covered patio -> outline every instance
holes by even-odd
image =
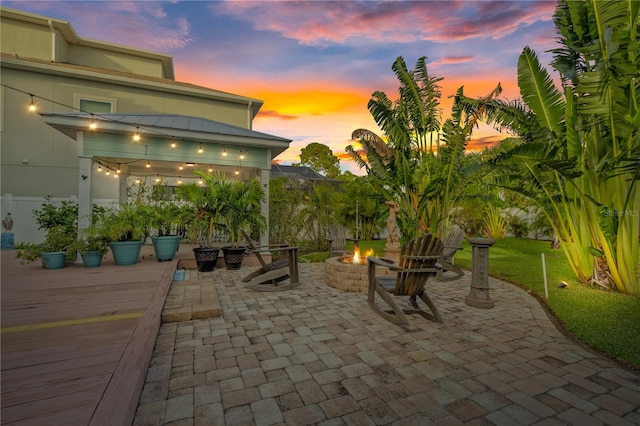
[[[224,173],[228,178],[245,180],[259,178],[267,193],[272,160],[288,148],[292,140],[203,118],[169,114],[66,113],[42,112],[41,116],[47,124],[75,140],[77,156],[79,160],[78,189],[79,229],[86,228],[94,199],[93,184],[98,173],[111,175],[118,179],[120,204],[127,203],[127,186],[145,182],[149,185],[163,185],[170,188],[187,181],[197,181],[194,171]],[[269,210],[268,199],[263,203],[261,210],[268,223]],[[267,244],[265,235],[261,244]]]

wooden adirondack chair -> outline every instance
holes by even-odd
[[[328,226],[326,239],[329,243],[329,257],[340,256],[349,253],[346,249],[346,240],[347,242],[346,233],[344,227],[336,223],[334,223]]]
[[[262,267],[252,273],[244,277],[242,281],[247,283],[246,287],[254,290],[265,291],[278,291],[291,289],[300,285],[298,267],[298,247],[292,247],[287,244],[278,244],[266,246],[257,246],[251,238],[250,235],[243,230],[242,232],[243,236],[248,243],[252,252],[257,258]],[[266,262],[260,253],[264,252],[280,252],[280,258],[273,262]],[[281,283],[289,278],[289,283]]]
[[[440,266],[437,262],[442,254],[443,244],[439,239],[431,234],[425,234],[410,241],[402,247],[399,263],[371,256],[368,257],[368,304],[379,315],[389,321],[406,327],[410,325],[406,314],[419,314],[431,321],[442,322],[442,318],[434,304],[425,291],[425,286],[429,278],[436,275],[437,271]],[[403,309],[396,302],[393,296],[408,296],[413,309]],[[397,272],[396,276],[391,275],[383,276],[375,276],[376,266],[382,266]],[[375,300],[376,293],[392,310],[384,310],[379,307]],[[420,308],[417,302],[418,296],[427,306],[431,312],[427,312]]]
[[[442,270],[438,270],[437,277],[438,281],[449,281],[456,280],[464,276],[464,271],[453,263],[454,257],[458,250],[462,249],[461,244],[465,237],[465,232],[460,228],[456,226],[448,232],[444,239],[444,246],[442,255],[439,262],[442,266]]]

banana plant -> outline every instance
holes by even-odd
[[[640,161],[640,67],[638,2],[571,1],[559,0],[554,19],[561,46],[554,50],[553,68],[559,73],[562,90],[558,90],[546,69],[540,64],[534,51],[526,47],[518,60],[518,78],[523,104],[497,101],[486,102],[464,99],[465,108],[476,109],[482,104],[487,120],[502,128],[506,128],[521,136],[523,142],[496,160],[495,165],[518,175],[520,181],[528,184],[510,188],[524,193],[525,188],[532,190],[528,194],[544,210],[562,242],[561,246],[578,278],[632,294],[640,294]],[[493,175],[499,185],[508,182]]]

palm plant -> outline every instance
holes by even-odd
[[[640,294],[640,190],[637,185],[640,178],[640,74],[638,44],[640,3],[631,1],[609,2],[559,0],[554,19],[561,46],[554,50],[553,68],[559,73],[563,91],[557,89],[548,73],[531,49],[525,47],[518,61],[518,82],[524,103],[488,102],[465,99],[466,108],[476,109],[481,105],[488,120],[519,135],[524,142],[498,158],[495,164],[512,174],[517,174],[526,185],[509,186],[504,180],[496,178],[497,183],[528,195],[543,209],[554,231],[563,242],[561,246],[578,278],[584,282],[590,281],[633,294]]]
[[[441,233],[446,226],[450,213],[464,191],[465,176],[463,171],[464,153],[468,140],[477,121],[477,114],[470,114],[461,108],[460,101],[464,96],[462,87],[456,94],[451,118],[441,125],[439,102],[441,94],[437,83],[443,79],[428,75],[425,56],[417,61],[415,70],[408,70],[403,58],[399,57],[392,67],[401,84],[399,90],[399,99],[394,103],[382,92],[374,92],[368,106],[370,112],[385,135],[386,140],[369,130],[359,129],[353,132],[352,139],[358,140],[363,147],[360,152],[350,145],[346,149],[354,161],[371,176],[385,200],[393,201],[399,206],[398,221],[402,241],[407,241],[426,231]],[[486,97],[487,101],[499,93],[499,86]]]

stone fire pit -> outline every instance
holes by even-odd
[[[367,274],[367,265],[354,264],[344,263],[340,261],[338,257],[330,257],[325,262],[325,280],[326,284],[334,288],[344,291],[365,293],[368,291]],[[376,267],[376,275],[391,275],[396,273],[382,267]]]

